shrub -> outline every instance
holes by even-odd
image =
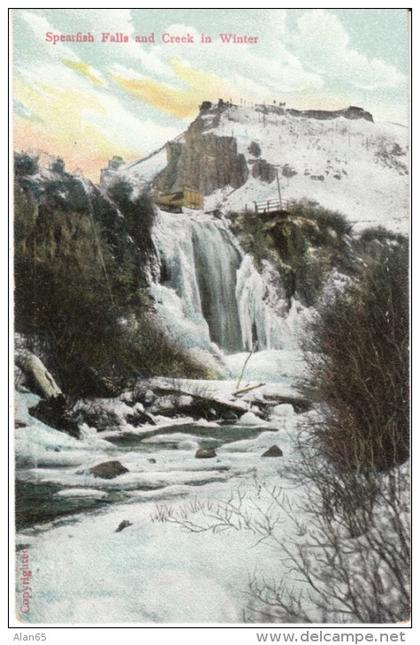
[[[19,176],[29,175],[33,175],[38,172],[39,168],[38,161],[40,160],[37,156],[24,152],[20,153],[14,153],[14,166],[15,174]]]
[[[404,238],[401,234],[397,234],[381,226],[366,228],[360,235],[360,241],[363,243],[370,242],[374,240],[381,242],[402,242]]]
[[[410,616],[410,579],[409,480],[408,469],[404,466],[382,474],[375,473],[375,481],[378,491],[374,505],[371,509],[369,525],[358,535],[351,535],[347,523],[335,520],[325,515],[322,497],[310,486],[305,489],[306,500],[302,507],[279,496],[277,490],[273,495],[274,503],[294,525],[295,530],[286,535],[282,532],[265,530],[266,537],[277,551],[281,565],[271,578],[264,577],[255,572],[251,579],[246,619],[251,622],[264,620],[268,622],[307,623],[394,623],[408,620]],[[269,506],[268,516],[273,523],[273,510]],[[250,525],[257,524],[258,518],[251,518]],[[347,490],[350,500],[353,491]]]
[[[310,481],[302,488],[302,479],[298,487],[287,485],[286,490],[255,479],[253,487],[241,486],[230,491],[229,496],[215,499],[196,499],[180,505],[157,504],[150,521],[176,525],[185,531],[197,534],[209,532],[216,534],[244,532],[257,552],[256,558],[265,573],[258,566],[251,574],[244,616],[245,622],[298,623],[392,623],[408,619],[410,610],[409,554],[410,550],[408,469],[404,467],[393,471],[374,475],[379,493],[373,506],[368,530],[356,536],[350,534],[346,525],[325,515],[321,496]]]
[[[254,141],[252,141],[248,148],[249,153],[253,156],[258,158],[261,154],[261,149],[258,143]]]
[[[323,420],[313,430],[313,435],[322,452],[334,464],[341,468],[386,469],[402,463],[407,459],[409,451],[409,357],[407,240],[397,245],[385,247],[380,256],[352,286],[321,306],[318,317],[310,326],[311,341],[307,355],[310,374],[309,384],[316,398],[323,403]]]
[[[122,178],[112,184],[109,190],[109,194],[118,207],[123,212],[128,231],[141,252],[150,253],[154,248],[151,235],[151,231],[154,220],[154,212],[153,203],[149,192],[143,192],[138,196],[134,197],[134,193],[133,186]]]
[[[269,260],[278,271],[287,294],[288,298],[297,297],[305,305],[312,306],[317,304],[326,280],[332,269],[337,268],[345,273],[354,274],[354,261],[352,248],[347,238],[352,225],[339,213],[322,208],[314,202],[302,201],[288,206],[290,217],[286,220],[266,220],[263,215],[250,212],[240,215],[230,214],[233,229],[239,237],[243,248],[254,257],[258,269],[263,260]]]

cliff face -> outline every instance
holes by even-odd
[[[36,163],[21,163],[25,155],[17,155],[15,168],[15,329],[28,341],[28,347],[45,357],[47,366],[57,378],[64,390],[77,392],[102,391],[92,380],[92,373],[111,375],[119,370],[128,373],[128,354],[125,348],[128,328],[140,325],[149,308],[146,289],[154,276],[156,261],[154,246],[150,234],[153,217],[153,206],[143,196],[131,201],[130,189],[121,183],[115,186],[112,198],[84,178],[66,173],[63,167],[39,168]]]
[[[362,119],[373,123],[374,122],[372,114],[360,107],[354,106],[339,110],[318,110],[314,109],[310,110],[300,110],[291,108],[287,108],[277,105],[266,105],[262,104],[257,106],[255,110],[264,114],[272,114],[283,115],[287,114],[294,117],[302,117],[310,119],[325,120],[330,120],[342,117],[351,120],[357,120]]]
[[[35,172],[16,173],[15,196],[16,203],[15,226],[16,259],[32,261],[36,266],[56,265],[60,263],[76,265],[82,271],[115,273],[114,268],[127,269],[137,287],[148,286],[148,277],[154,270],[154,249],[149,232],[153,219],[153,206],[142,203],[142,198],[135,203],[130,198],[131,188],[122,182],[113,188],[112,198],[87,180],[63,171],[37,168]],[[131,218],[130,207],[138,213],[143,209],[143,217]]]
[[[182,141],[173,141],[168,143],[166,147],[167,157],[167,166],[156,179],[156,184],[159,190],[171,192],[181,190],[186,186],[196,189],[207,195],[218,189],[229,185],[233,188],[238,188],[245,184],[249,176],[249,172],[245,156],[238,151],[236,139],[230,136],[219,136],[207,130],[216,125],[224,108],[218,108],[211,113],[203,109],[197,118],[189,127]]]

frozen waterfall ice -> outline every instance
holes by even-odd
[[[279,349],[290,344],[290,331],[287,319],[270,305],[269,286],[255,268],[251,256],[244,254],[223,222],[203,215],[177,214],[160,211],[157,215],[153,233],[160,263],[160,283],[153,286],[152,291],[160,316],[174,335],[184,346],[208,348],[214,342],[228,354],[251,349],[255,345],[260,349]]]

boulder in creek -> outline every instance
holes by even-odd
[[[279,457],[283,456],[283,452],[282,451],[277,445],[273,445],[260,456],[265,457]]]
[[[46,424],[75,438],[80,438],[80,431],[78,425],[70,416],[68,412],[66,398],[61,394],[44,400],[42,398],[37,404],[29,409],[29,414]]]
[[[196,452],[194,457],[200,459],[205,458],[212,458],[216,457],[217,454],[215,449],[213,448],[199,448]]]
[[[89,472],[95,476],[103,479],[112,479],[130,471],[125,467],[117,460],[113,460],[111,461],[103,462],[89,469]]]
[[[127,422],[134,427],[138,427],[147,424],[156,426],[156,423],[152,415],[140,410],[136,410],[132,413],[130,413],[125,416]]]
[[[143,397],[143,401],[146,406],[152,405],[156,399],[157,397],[152,390],[147,390],[144,395]]]
[[[122,520],[124,521],[121,521],[115,532],[119,532],[130,526],[132,526],[132,524],[131,522],[127,520]]]

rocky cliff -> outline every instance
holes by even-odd
[[[50,168],[40,168],[35,158],[23,153],[15,157],[15,328],[23,340],[23,348],[40,356],[65,392],[107,394],[136,374],[184,373],[191,367],[201,373],[171,342],[160,327],[148,289],[153,282],[158,280],[160,269],[152,233],[155,211],[147,191],[135,193],[133,186],[121,180],[115,181],[107,193],[81,176],[73,175],[65,171],[63,164],[50,164]]]
[[[214,191],[228,185],[235,189],[244,185],[248,178],[249,172],[244,154],[239,154],[236,139],[232,136],[220,136],[208,130],[216,125],[225,106],[216,107],[211,110],[202,109],[198,117],[194,120],[180,140],[170,142],[166,145],[167,165],[156,179],[156,184],[159,190],[171,192],[182,190],[185,186],[197,189],[205,195],[209,195]]]

